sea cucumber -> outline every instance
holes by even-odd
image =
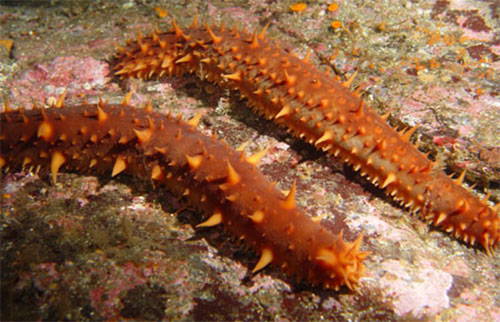
[[[0,168],[11,170],[27,169],[37,172],[50,171],[53,181],[57,182],[57,175],[60,169],[106,172],[114,176],[124,172],[154,181],[156,185],[163,185],[179,197],[186,197],[190,205],[211,216],[196,227],[208,227],[222,224],[232,235],[261,255],[253,273],[273,263],[299,280],[305,278],[313,284],[337,290],[344,285],[351,289],[356,286],[365,269],[362,262],[370,252],[360,251],[362,234],[352,243],[344,241],[341,233],[337,235],[330,232],[304,214],[295,204],[295,184],[286,197],[269,182],[256,166],[263,154],[260,152],[248,157],[242,152],[235,151],[215,137],[206,137],[195,129],[201,114],[184,123],[181,118],[153,112],[150,106],[142,109],[129,106],[127,97],[121,105],[109,105],[102,102],[71,107],[25,110],[21,108],[17,110],[8,109],[0,114],[1,138]]]
[[[350,80],[342,84],[307,61],[308,57],[301,59],[287,52],[265,37],[265,29],[252,35],[237,27],[229,28],[206,24],[200,27],[196,17],[189,28],[182,29],[172,19],[172,28],[164,32],[156,30],[146,37],[139,35],[136,41],[129,41],[126,48],[120,48],[114,68],[116,75],[122,78],[127,77],[147,78],[192,73],[226,88],[238,90],[249,106],[256,112],[286,128],[296,136],[302,138],[316,147],[346,162],[402,205],[421,215],[428,222],[470,245],[481,244],[489,256],[500,241],[499,205],[490,206],[487,199],[479,199],[462,186],[464,173],[452,180],[410,142],[410,137],[417,127],[398,132],[386,123],[386,116],[381,116],[363,102],[358,93],[349,91]]]

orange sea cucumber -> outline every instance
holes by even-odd
[[[295,135],[349,164],[402,205],[420,213],[425,220],[471,245],[481,244],[489,255],[498,245],[500,239],[499,204],[490,207],[487,200],[481,200],[462,187],[463,174],[453,181],[411,143],[409,139],[415,128],[398,133],[386,123],[386,117],[380,116],[365,104],[359,94],[348,91],[349,83],[340,83],[308,62],[308,58],[301,59],[286,52],[275,43],[266,38],[263,31],[252,35],[235,27],[228,29],[223,26],[198,26],[196,17],[191,27],[183,29],[173,22],[173,27],[167,32],[156,31],[146,37],[139,36],[136,41],[131,41],[117,56],[115,74],[121,77],[149,78],[156,76],[196,73],[203,78],[227,88],[238,90],[249,106],[259,114],[285,127]]]
[[[263,153],[258,153],[246,158],[244,152],[233,151],[225,143],[203,135],[195,129],[200,116],[185,122],[178,118],[153,112],[151,108],[139,109],[131,107],[125,98],[123,105],[89,104],[73,107],[25,110],[9,110],[0,114],[1,140],[0,168],[11,170],[32,169],[36,171],[50,171],[55,183],[60,169],[107,172],[113,176],[125,172],[153,181],[158,185],[164,185],[179,197],[185,196],[190,204],[211,216],[196,227],[207,227],[222,224],[235,237],[262,255],[252,272],[258,271],[271,263],[300,279],[305,278],[312,283],[337,290],[344,285],[351,289],[356,286],[365,269],[362,262],[370,252],[360,251],[362,236],[352,243],[344,242],[341,234],[336,235],[326,230],[318,223],[313,221],[295,205],[295,185],[286,197],[269,182],[256,166]]]

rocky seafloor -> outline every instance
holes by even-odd
[[[500,260],[498,255],[491,258],[479,249],[468,247],[412,216],[349,168],[250,112],[235,93],[224,91],[189,75],[158,80],[118,80],[110,75],[110,62],[116,48],[137,35],[138,30],[152,31],[156,23],[166,29],[170,15],[185,27],[197,12],[202,20],[235,22],[251,31],[270,23],[267,35],[301,57],[311,50],[311,60],[323,69],[332,69],[344,78],[358,71],[354,86],[362,86],[367,103],[381,113],[390,112],[393,126],[418,126],[420,148],[441,161],[449,173],[467,169],[466,185],[476,185],[474,192],[483,195],[488,188],[493,202],[500,202],[500,22],[498,1],[431,1],[337,1],[339,9],[328,11],[328,1],[310,1],[303,12],[292,12],[289,1],[124,1],[5,1],[0,9],[0,100],[14,106],[45,105],[66,91],[66,105],[102,99],[117,103],[132,89],[132,105],[152,101],[155,110],[191,116],[200,111],[204,113],[200,128],[205,134],[216,133],[234,147],[250,140],[247,153],[270,148],[259,168],[284,191],[297,179],[297,202],[312,216],[323,216],[322,224],[336,233],[343,228],[346,239],[352,240],[364,230],[363,249],[373,252],[366,261],[367,273],[356,290],[326,291],[288,277],[271,267],[253,276],[250,272],[258,257],[233,241],[220,229],[193,229],[203,218],[167,192],[132,177],[114,177],[62,172],[55,186],[46,174],[40,177],[25,173],[3,173],[1,185],[1,320],[91,320],[114,319],[153,320],[266,320],[396,321],[421,320],[454,321],[500,321]],[[339,21],[342,27],[332,28],[331,22]]]

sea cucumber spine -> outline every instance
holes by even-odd
[[[179,118],[153,112],[151,108],[139,109],[129,106],[100,103],[71,107],[8,111],[0,114],[1,136],[0,168],[10,170],[28,169],[37,172],[50,171],[54,183],[61,169],[104,172],[115,176],[123,172],[139,176],[165,186],[179,197],[185,197],[190,205],[208,214],[210,218],[197,226],[206,227],[222,224],[236,239],[240,240],[262,256],[253,271],[257,271],[272,263],[300,279],[306,278],[311,283],[338,290],[343,284],[352,289],[357,285],[365,269],[362,262],[369,254],[360,250],[362,236],[352,243],[345,242],[341,235],[334,235],[312,220],[295,205],[294,186],[286,197],[269,182],[256,166],[259,157],[255,155],[248,157],[215,138],[202,135],[195,128],[199,118],[194,118],[186,123]]]
[[[238,90],[249,106],[260,115],[273,120],[297,136],[349,164],[402,205],[420,213],[425,220],[471,245],[480,244],[490,256],[500,241],[499,204],[490,207],[487,200],[481,200],[462,187],[463,175],[455,180],[450,179],[410,142],[410,137],[415,128],[400,132],[395,131],[356,94],[327,74],[321,72],[306,60],[290,54],[265,37],[264,32],[249,34],[236,28],[228,29],[223,26],[206,26],[199,27],[195,18],[191,27],[183,29],[173,22],[173,27],[167,32],[156,31],[147,37],[139,36],[137,40],[128,44],[117,56],[115,74],[122,77],[150,78],[154,76],[179,75],[189,72],[227,88]]]

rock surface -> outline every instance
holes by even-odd
[[[366,261],[368,272],[357,292],[330,292],[298,283],[271,267],[255,275],[249,274],[258,257],[232,241],[219,229],[193,229],[203,219],[168,193],[131,177],[110,179],[108,175],[61,174],[56,186],[47,178],[20,173],[3,175],[1,210],[1,320],[86,320],[127,318],[138,320],[302,320],[365,321],[381,320],[500,321],[500,259],[460,243],[398,207],[349,168],[293,138],[284,131],[252,114],[234,94],[225,92],[192,76],[148,81],[130,80],[121,82],[109,76],[109,62],[117,46],[136,36],[138,30],[151,31],[156,23],[165,29],[170,19],[158,17],[162,9],[186,26],[197,11],[201,18],[240,24],[250,30],[270,23],[268,35],[301,57],[312,49],[311,59],[324,69],[331,69],[345,77],[358,70],[354,85],[363,87],[367,102],[380,112],[391,112],[393,125],[419,126],[421,148],[442,161],[450,173],[467,169],[466,185],[476,184],[479,195],[488,187],[495,202],[500,202],[500,21],[497,1],[462,0],[444,1],[338,1],[339,8],[330,12],[326,1],[314,1],[302,12],[291,12],[288,2],[248,1],[66,1],[12,2],[1,8],[1,38],[14,40],[9,55],[0,55],[0,100],[8,99],[11,106],[45,104],[67,91],[67,104],[104,99],[118,103],[129,90],[135,90],[131,103],[140,105],[149,100],[160,111],[171,110],[189,117],[203,110],[202,132],[216,133],[235,147],[250,140],[249,153],[269,146],[269,153],[261,163],[261,169],[285,191],[296,177],[298,201],[311,216],[323,216],[323,225],[335,232],[346,227],[345,238],[351,240],[363,230],[365,236],[364,249],[373,253]],[[341,21],[341,28],[331,28],[331,21]]]

